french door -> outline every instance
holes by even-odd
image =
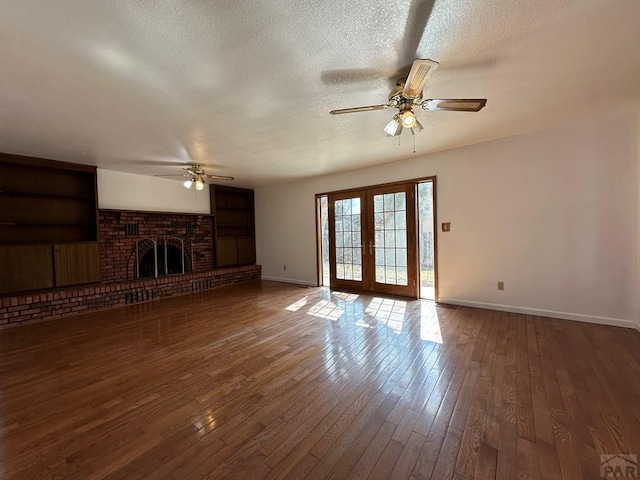
[[[415,183],[407,183],[329,194],[329,233],[330,287],[335,288],[366,291],[413,297],[417,296],[417,276],[415,194]]]

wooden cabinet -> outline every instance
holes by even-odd
[[[229,266],[238,264],[238,258],[237,241],[236,237],[218,237],[216,241],[216,266],[219,267]]]
[[[255,245],[254,208],[254,190],[215,185],[211,185],[210,189],[211,203],[211,211],[215,218],[215,262],[217,267],[251,264],[256,262]]]
[[[100,266],[97,241],[86,243],[60,244],[36,244],[20,246],[14,245],[0,245],[0,294],[68,286],[100,282]]]
[[[238,237],[237,240],[238,264],[252,264],[256,262],[255,243],[254,237]]]
[[[100,267],[97,243],[93,242],[91,243],[83,243],[56,245],[53,246],[53,254],[55,269],[55,282],[56,286],[65,286],[99,282],[100,278]]]
[[[28,245],[26,246],[0,246],[0,294],[29,290],[52,288],[54,284],[52,245]]]
[[[2,274],[0,293],[16,292],[96,282],[99,278],[96,172],[96,167],[4,154],[0,154],[0,270]]]

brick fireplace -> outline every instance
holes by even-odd
[[[209,215],[102,210],[99,213],[99,235],[101,254],[102,281],[106,283],[138,280],[137,267],[142,259],[152,249],[154,240],[157,246],[164,248],[166,244],[180,249],[180,239],[184,244],[185,272],[205,272],[213,269],[213,217]]]
[[[100,210],[99,215],[99,243],[102,283],[69,288],[18,294],[0,299],[0,326],[25,324],[123,305],[145,302],[173,295],[190,293],[261,278],[261,266],[252,265],[214,269],[213,226],[213,215],[203,215],[128,211]],[[144,275],[140,275],[142,264]]]

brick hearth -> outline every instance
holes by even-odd
[[[218,269],[203,273],[197,273],[131,282],[94,285],[78,288],[8,297],[0,299],[0,325],[14,325],[38,322],[91,311],[157,299],[178,294],[185,294],[260,278],[261,274],[261,267],[256,265]]]

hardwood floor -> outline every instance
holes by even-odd
[[[600,478],[600,454],[640,454],[640,334],[632,330],[469,308],[447,308],[428,302],[349,294],[268,282],[252,283],[47,323],[0,330],[0,477],[4,479],[176,479],[222,478],[245,479],[429,479]]]

